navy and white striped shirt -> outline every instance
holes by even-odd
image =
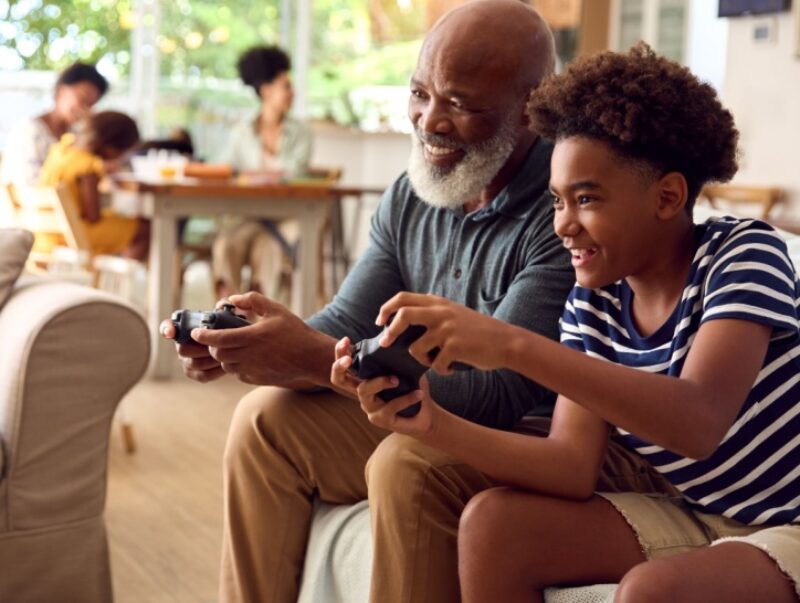
[[[707,320],[734,318],[769,325],[773,330],[764,364],[736,420],[710,458],[700,461],[680,456],[619,429],[625,444],[642,455],[677,487],[695,510],[722,515],[750,525],[800,523],[800,315],[800,285],[783,240],[770,226],[760,221],[723,218],[696,225],[696,250],[682,298],[667,322],[646,338],[638,334],[631,315],[632,292],[624,280],[599,289],[587,289],[576,285],[570,294],[561,322],[561,341],[568,346],[606,360],[650,372],[679,377],[687,353],[700,326]]]

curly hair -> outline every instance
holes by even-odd
[[[691,208],[703,185],[712,181],[726,182],[737,172],[737,133],[731,113],[721,105],[713,88],[697,79],[687,68],[658,55],[641,41],[626,53],[604,52],[578,59],[568,67],[564,74],[547,78],[532,94],[528,106],[531,130],[553,141],[575,136],[582,136],[604,142],[622,159],[650,166],[658,173],[679,172],[686,178],[688,189],[687,211],[691,213]]]
[[[124,152],[136,146],[140,139],[139,132],[135,121],[129,116],[123,113],[114,111],[102,111],[90,115],[85,124],[85,132],[89,135],[93,152],[97,153],[105,147],[111,147],[120,152]]]
[[[239,76],[244,84],[252,87],[260,97],[260,85],[271,83],[279,75],[290,70],[291,62],[287,53],[277,46],[257,46],[250,49],[240,56],[237,65]]]

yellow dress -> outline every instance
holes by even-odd
[[[72,198],[79,208],[83,207],[80,188],[78,182],[80,177],[93,174],[102,179],[105,173],[102,158],[75,146],[75,135],[66,133],[59,142],[51,146],[49,153],[40,173],[40,184],[44,186],[66,185]],[[93,222],[83,220],[93,254],[119,254],[129,247],[136,233],[138,226],[138,219],[120,216],[108,208],[102,208],[100,220]],[[52,241],[48,243],[51,248],[58,242]],[[42,245],[49,245],[43,241]]]

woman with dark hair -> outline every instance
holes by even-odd
[[[11,130],[3,154],[3,160],[0,166],[0,181],[34,184],[38,181],[40,169],[46,158],[51,145],[56,143],[82,119],[108,90],[108,82],[93,65],[76,62],[61,73],[55,85],[54,94],[55,101],[52,109],[46,113],[16,124]]]
[[[216,160],[228,163],[239,173],[253,172],[271,174],[278,178],[304,176],[307,171],[312,148],[312,138],[310,130],[305,124],[290,117],[289,113],[293,99],[293,92],[289,72],[291,65],[288,55],[277,46],[260,46],[249,49],[241,56],[237,65],[241,81],[255,90],[261,102],[259,113],[254,117],[250,116],[235,125],[230,134],[227,145]],[[227,226],[215,241],[213,251],[213,270],[217,295],[223,297],[241,291],[241,270],[248,263],[252,267],[250,289],[268,292],[278,277],[281,267],[291,254],[291,242],[295,237],[292,223],[279,224],[250,220]]]

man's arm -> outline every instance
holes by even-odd
[[[394,193],[394,186],[385,193],[372,222],[369,247],[347,277],[333,302],[305,323],[282,306],[256,294],[231,297],[230,301],[249,314],[255,324],[239,329],[223,331],[197,330],[194,337],[199,344],[176,345],[185,376],[201,382],[217,379],[227,373],[233,373],[245,382],[263,385],[274,385],[295,389],[330,387],[330,368],[334,358],[334,347],[337,339],[348,335],[353,341],[374,335],[380,330],[374,322],[381,304],[403,288],[395,251],[390,207]],[[162,335],[170,339],[175,335],[170,321],[163,321],[161,328]]]
[[[574,284],[574,275],[568,255],[554,234],[548,213],[534,228],[524,267],[516,276],[503,298],[491,314],[495,318],[527,329],[554,340],[558,340],[558,325],[568,293]],[[518,373],[504,369],[493,371],[460,371],[446,378],[431,371],[428,374],[432,397],[442,406],[454,414],[483,425],[503,429],[511,428],[522,416],[534,410],[538,414],[549,414],[552,410],[556,395],[545,388]]]

